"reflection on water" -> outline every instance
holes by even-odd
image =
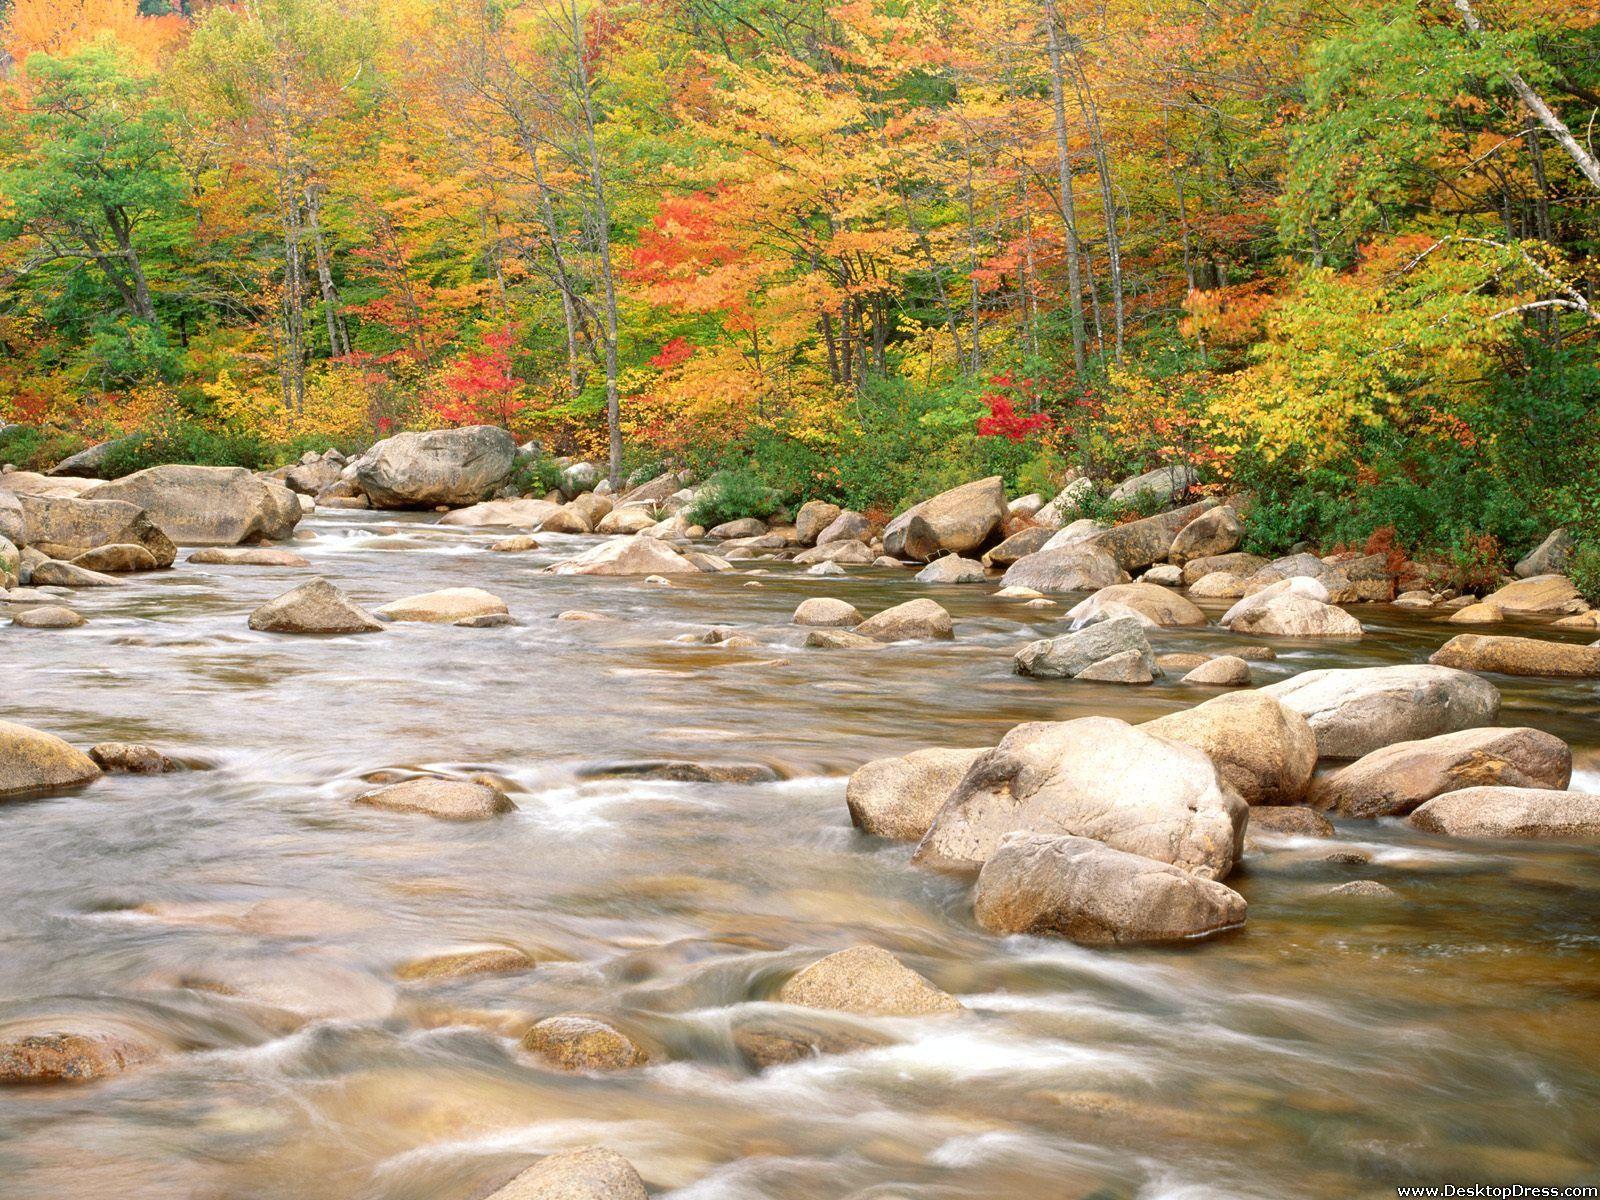
[[[163,1046],[164,1057],[105,1084],[0,1095],[0,1177],[6,1199],[473,1200],[543,1152],[599,1141],[617,1148],[673,1200],[932,1200],[1382,1196],[1403,1183],[1592,1181],[1600,1154],[1600,853],[1583,847],[1479,845],[1421,838],[1396,823],[1341,823],[1339,845],[1368,853],[1361,866],[1326,862],[1331,842],[1265,835],[1236,881],[1252,905],[1246,931],[1192,950],[1108,952],[980,933],[962,883],[911,869],[906,848],[857,838],[842,805],[844,774],[869,758],[931,745],[991,744],[1016,722],[1104,713],[1144,720],[1201,698],[1173,680],[1148,689],[1023,681],[1008,674],[1007,652],[1065,619],[967,588],[926,589],[889,571],[818,580],[779,566],[760,578],[698,576],[662,590],[635,581],[544,576],[533,570],[583,542],[551,535],[534,554],[486,554],[494,535],[427,528],[428,517],[317,516],[296,549],[366,605],[441,586],[481,585],[506,598],[520,625],[479,630],[401,624],[374,638],[290,639],[249,633],[246,614],[309,573],[250,567],[188,567],[79,596],[91,625],[69,634],[0,629],[0,713],[76,741],[148,740],[197,769],[163,777],[108,777],[78,794],[0,805],[0,1029],[65,1016]],[[969,1016],[929,1021],[846,1019],[867,1048],[752,1074],[732,1041],[787,973],[830,950],[875,941],[964,999]],[[785,621],[800,597],[821,592],[873,609],[932,593],[957,615],[957,642],[866,653],[804,650]],[[519,811],[487,824],[452,825],[349,806],[374,771],[492,771],[510,787]],[[606,1016],[650,1050],[654,1066],[610,1078],[555,1075],[520,1057],[511,1038],[539,1017],[572,1009]],[[1547,728],[1575,743],[1579,784],[1600,784],[1594,686],[1506,682],[1506,720]],[[1314,666],[1420,661],[1445,634],[1387,608],[1361,614],[1379,633],[1357,646],[1292,647],[1256,669],[1260,683]],[[419,984],[395,981],[402,961],[479,942],[518,946],[540,961],[534,971]],[[714,785],[590,776],[588,765],[665,759],[777,767],[782,782]],[[738,626],[760,645],[734,650],[671,640],[711,624]],[[1327,897],[1327,888],[1357,877],[1388,882],[1400,901]],[[1230,635],[1208,629],[1160,635],[1161,651],[1221,647]],[[606,613],[609,621],[553,621],[573,607]]]

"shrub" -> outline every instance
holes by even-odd
[[[1568,563],[1567,574],[1584,598],[1592,602],[1600,602],[1600,541],[1581,541],[1576,546]]]
[[[525,457],[519,457],[508,480],[508,484],[516,488],[519,493],[542,496],[560,487],[562,471],[553,459],[541,453],[536,453]]]
[[[106,456],[105,475],[115,478],[154,466],[173,463],[222,466],[239,466],[254,470],[274,465],[273,447],[254,434],[235,431],[220,432],[191,420],[173,419],[119,441]]]
[[[724,471],[713,476],[700,489],[695,500],[683,513],[689,523],[709,528],[730,521],[747,517],[766,518],[781,506],[781,496],[750,471]]]
[[[32,426],[14,425],[0,430],[0,463],[10,463],[24,470],[45,470],[69,456],[86,448],[90,443],[81,435]]]

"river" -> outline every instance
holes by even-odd
[[[295,548],[363,605],[446,586],[481,586],[506,599],[518,624],[488,630],[405,623],[367,637],[297,638],[250,633],[249,611],[309,576],[305,570],[186,565],[73,597],[91,624],[69,633],[0,628],[0,715],[87,745],[112,739],[151,742],[190,768],[159,777],[111,775],[76,793],[0,804],[0,1031],[46,1018],[127,1030],[167,1053],[103,1083],[0,1092],[0,1195],[10,1200],[476,1200],[542,1153],[599,1142],[618,1150],[671,1200],[1185,1200],[1391,1196],[1400,1184],[1596,1182],[1600,1138],[1600,849],[1578,846],[1480,844],[1423,836],[1396,822],[1340,822],[1336,840],[1262,835],[1231,882],[1251,903],[1245,930],[1192,948],[1108,951],[985,934],[972,922],[967,884],[909,866],[909,848],[855,834],[842,801],[847,773],[869,759],[924,747],[991,745],[1017,722],[1105,714],[1141,721],[1213,695],[1169,678],[1149,688],[1019,679],[1008,671],[1014,648],[1064,627],[1061,613],[994,598],[992,586],[922,587],[907,573],[867,569],[824,580],[769,562],[653,587],[639,580],[548,576],[534,569],[591,542],[555,535],[530,554],[486,553],[497,534],[432,527],[433,515],[316,514]],[[886,947],[967,1005],[960,1018],[847,1020],[881,1045],[754,1073],[730,1039],[792,970],[860,941]],[[861,653],[801,649],[788,615],[806,595],[837,595],[867,612],[929,594],[955,614],[957,640]],[[519,809],[494,821],[454,824],[351,806],[377,773],[423,769],[498,775]],[[651,1051],[650,1066],[608,1075],[562,1075],[534,1064],[512,1039],[536,1019],[570,1010],[611,1019]],[[1574,744],[1576,789],[1600,790],[1600,698],[1591,682],[1504,681],[1504,723],[1543,727]],[[1422,616],[1362,605],[1370,636],[1358,645],[1287,643],[1255,675],[1264,684],[1311,667],[1421,661],[1448,636]],[[518,946],[540,961],[531,972],[397,984],[397,963],[484,940]],[[768,764],[785,778],[772,784],[699,784],[589,777],[599,765],[659,759]],[[1158,633],[1157,651],[1217,649],[1238,640],[1217,629]],[[712,624],[737,626],[761,644],[736,650],[672,640]],[[1332,885],[1380,879],[1399,899],[1328,896]],[[553,621],[573,607],[602,612],[608,621]]]

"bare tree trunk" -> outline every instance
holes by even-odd
[[[321,192],[317,185],[310,185],[305,190],[309,227],[313,243],[315,262],[324,309],[331,357],[346,356],[351,352],[341,304],[332,278],[330,262],[320,221]]]
[[[1118,231],[1114,185],[1097,107],[1081,62],[1074,53],[1080,105],[1085,115],[1091,139],[1091,147],[1100,181],[1113,307],[1116,360],[1122,362],[1125,342],[1125,308],[1120,236]]]
[[[1080,248],[1075,205],[1074,186],[1064,100],[1064,81],[1059,32],[1057,26],[1054,0],[1044,0],[1051,69],[1051,93],[1059,179],[1059,205],[1064,225],[1073,358],[1076,374],[1081,380],[1086,369],[1084,313],[1080,261]]]

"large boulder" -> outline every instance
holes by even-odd
[[[442,526],[463,527],[498,527],[531,530],[540,528],[546,520],[563,511],[562,506],[542,499],[523,498],[494,500],[472,505],[441,515],[437,523]]]
[[[382,623],[352,601],[328,581],[318,578],[298,586],[257,608],[249,617],[249,627],[255,631],[292,634],[324,635],[375,632],[383,629]]]
[[[24,535],[25,525],[21,500],[19,496],[7,491],[0,490],[0,536],[15,544],[20,544],[25,540]]]
[[[1125,480],[1116,486],[1108,497],[1112,502],[1123,503],[1137,502],[1141,496],[1155,497],[1169,504],[1173,503],[1198,482],[1198,476],[1192,468],[1184,463],[1160,468]]]
[[[1548,574],[1529,577],[1506,585],[1484,599],[1507,614],[1549,614],[1576,611],[1585,607],[1577,587],[1565,575]]]
[[[994,476],[952,489],[911,507],[891,521],[883,532],[884,553],[897,558],[927,561],[941,553],[964,554],[981,549],[1008,515],[1004,484],[1000,477]]]
[[[102,771],[90,758],[61,739],[30,727],[0,720],[0,797],[22,793],[77,786],[98,778]]]
[[[669,472],[648,481],[625,492],[619,499],[628,503],[659,504],[667,500],[685,486],[686,478],[683,473]]]
[[[918,847],[913,861],[947,869],[976,869],[989,859],[1007,833],[1023,832],[1092,838],[1118,849],[1171,863],[1208,878],[1226,878],[1239,857],[1248,808],[1204,753],[1104,716],[1063,722],[1025,724],[1010,731],[998,746],[975,762]]]
[[[551,573],[561,575],[636,576],[698,574],[700,568],[661,540],[643,536],[631,536],[607,540],[574,557],[554,564],[545,569]]]
[[[1198,627],[1206,625],[1205,613],[1189,600],[1169,589],[1152,583],[1135,582],[1107,587],[1081,602],[1068,612],[1067,617],[1078,624],[1102,619],[1109,612],[1120,613],[1122,609],[1132,610],[1150,627]]]
[[[1321,584],[1327,593],[1324,602],[1337,603],[1353,602],[1359,598],[1348,574],[1337,565],[1330,564],[1310,553],[1300,553],[1278,559],[1261,568],[1250,577],[1247,584],[1247,595],[1261,592],[1287,580],[1302,578],[1314,580]]]
[[[1119,525],[1094,535],[1087,543],[1110,554],[1124,571],[1135,572],[1167,559],[1178,533],[1195,519],[1216,506],[1216,500],[1208,500],[1169,512]]]
[[[1220,506],[1202,514],[1182,528],[1174,539],[1169,554],[1170,562],[1184,564],[1196,559],[1214,558],[1235,551],[1242,537],[1242,528],[1236,512],[1229,506]]]
[[[72,565],[91,571],[103,573],[134,573],[158,570],[158,564],[150,549],[138,544],[107,544],[87,551],[73,558]]]
[[[1264,590],[1240,599],[1223,617],[1219,624],[1237,634],[1274,637],[1360,639],[1364,632],[1360,622],[1346,611],[1327,602],[1327,592],[1318,581],[1293,578],[1277,582]],[[1306,594],[1306,585],[1315,589],[1318,595]]]
[[[819,535],[833,523],[843,512],[840,506],[826,501],[812,500],[802,505],[796,516],[795,526],[799,543],[804,546],[811,546],[816,544]]]
[[[0,472],[0,491],[18,495],[35,495],[53,497],[75,497],[98,485],[96,480],[73,477],[55,477],[28,471]]]
[[[1056,550],[1068,548],[1083,549],[1095,535],[1109,530],[1112,526],[1102,521],[1090,518],[1080,518],[1051,533],[1049,539],[1044,545],[1043,550]]]
[[[482,589],[465,587],[444,589],[408,597],[388,603],[374,611],[375,617],[394,622],[453,623],[481,618],[509,615],[505,600]]]
[[[288,489],[302,495],[313,497],[341,480],[345,464],[340,460],[318,457],[311,461],[303,461],[292,466],[283,473],[282,481]]]
[[[465,428],[401,433],[378,442],[354,463],[353,480],[374,507],[388,509],[462,507],[484,500],[505,483],[514,468],[517,450],[515,441],[507,431],[487,425]]]
[[[1560,575],[1565,572],[1576,544],[1566,530],[1558,528],[1550,533],[1543,542],[1515,565],[1514,574],[1520,579],[1549,575]]]
[[[648,1200],[648,1193],[640,1176],[630,1163],[612,1150],[599,1147],[590,1148],[554,1153],[520,1173],[508,1183],[490,1195],[486,1200]]]
[[[120,500],[142,507],[150,519],[179,545],[231,545],[281,540],[290,537],[303,512],[297,497],[285,487],[262,479],[244,468],[171,464],[148,468],[86,492],[85,499]]]
[[[1183,564],[1182,583],[1187,587],[1191,587],[1201,579],[1213,573],[1224,572],[1247,579],[1269,563],[1267,559],[1257,555],[1237,551],[1231,553],[1188,559]]]
[[[860,624],[855,631],[858,635],[885,643],[909,640],[948,640],[954,637],[952,620],[948,611],[934,601],[927,599],[917,599],[881,611]]]
[[[1463,634],[1453,638],[1430,656],[1429,662],[1440,666],[1521,676],[1586,678],[1600,677],[1600,646],[1585,645],[1523,637]]]
[[[1221,695],[1198,706],[1144,723],[1139,728],[1150,734],[1194,747],[1210,757],[1223,781],[1251,805],[1286,805],[1299,803],[1312,779],[1318,756],[1315,737],[1304,716],[1258,690]]]
[[[64,459],[48,470],[47,475],[57,477],[72,477],[99,480],[110,478],[106,470],[109,459],[115,449],[128,439],[113,439],[89,447]]]
[[[1069,546],[1028,555],[1012,564],[1006,571],[1001,583],[1008,587],[1026,587],[1042,592],[1094,591],[1127,582],[1127,574],[1110,554],[1086,546]]]
[[[988,567],[1007,568],[1024,558],[1041,552],[1054,535],[1052,531],[1039,525],[1020,530],[983,555],[982,562]]]
[[[1572,755],[1566,744],[1554,735],[1530,728],[1485,727],[1463,730],[1421,740],[1403,742],[1384,747],[1316,781],[1308,794],[1308,804],[1352,817],[1371,818],[1406,815],[1433,797],[1459,790],[1479,787],[1565,789],[1571,779]]]
[[[1355,759],[1397,742],[1418,740],[1454,731],[1493,724],[1500,710],[1499,690],[1476,674],[1440,666],[1410,664],[1383,667],[1313,670],[1260,690],[1305,716],[1315,736],[1320,757]]]
[[[846,510],[842,512],[816,536],[816,545],[820,547],[839,542],[853,542],[868,543],[873,540],[874,527],[871,521],[861,513]]]
[[[1507,787],[1472,787],[1437,796],[1418,807],[1407,820],[1419,830],[1451,836],[1511,840],[1521,839],[1600,840],[1600,796],[1570,791]]]
[[[62,561],[47,560],[34,564],[31,570],[31,582],[34,587],[56,586],[72,588],[117,586],[122,582],[112,576]]]
[[[108,499],[88,499],[24,495],[18,498],[24,526],[22,542],[52,557],[70,559],[104,545],[137,544],[149,549],[158,567],[170,566],[176,558],[176,548],[169,536],[153,522],[143,508],[127,501]]]
[[[1226,886],[1165,863],[1112,848],[1086,837],[1010,834],[981,869],[975,889],[974,910],[978,923],[994,934],[1056,935],[1084,945],[1117,945],[1163,943],[1203,938],[1243,925],[1247,908],[1244,898]]]
[[[927,979],[899,962],[892,954],[874,945],[860,945],[826,956],[795,974],[778,990],[777,1001],[798,1006],[877,1016],[915,1016],[949,1014],[963,1011],[963,1006],[952,996],[933,986]]]
[[[1080,630],[1051,639],[1043,639],[1030,643],[1014,655],[1013,668],[1017,674],[1038,678],[1076,678],[1094,665],[1121,654],[1135,652],[1151,677],[1157,673],[1153,652],[1140,621],[1133,616],[1120,616],[1092,624]]]
[[[657,522],[653,509],[647,506],[629,503],[613,509],[595,524],[594,531],[606,535],[632,535],[639,534],[653,527]]]
[[[988,752],[988,748],[962,749],[935,748],[916,751],[904,756],[880,759],[866,764],[852,774],[846,787],[846,800],[852,823],[865,833],[895,840],[919,841],[927,832],[939,810],[958,787],[967,770],[980,757]]]
[[[209,565],[231,565],[281,567],[306,567],[310,565],[309,560],[293,551],[270,547],[202,548],[189,554],[187,561],[194,564]]]

